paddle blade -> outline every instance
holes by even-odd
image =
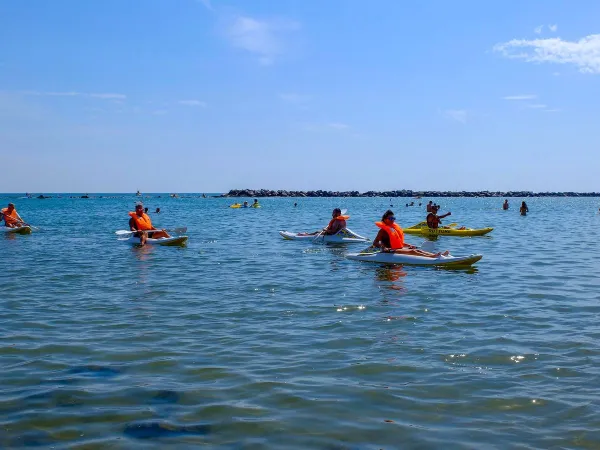
[[[129,230],[119,230],[114,233],[118,236],[124,236],[132,234],[133,232]]]
[[[435,246],[434,242],[430,241],[424,241],[419,248],[424,251],[430,252],[434,252],[435,248]]]

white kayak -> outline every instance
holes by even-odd
[[[30,226],[13,227],[9,227],[3,226],[4,227],[0,227],[0,230],[8,234],[21,234],[23,235],[32,233],[32,230]]]
[[[410,255],[399,253],[394,253],[375,251],[377,252],[369,251],[370,252],[352,253],[347,255],[348,259],[384,264],[396,264],[409,265],[432,266],[469,266],[475,263],[481,259],[483,255],[474,254],[466,256],[441,256],[434,258],[424,256]]]
[[[183,246],[186,242],[188,240],[188,236],[174,236],[176,237],[162,238],[155,239],[153,238],[148,238],[145,243],[151,245],[172,246]],[[135,245],[140,245],[140,237],[131,236],[131,237],[124,239],[118,239],[121,241]]]
[[[280,235],[287,240],[294,240],[311,241],[317,243],[360,243],[369,242],[369,239],[351,231],[350,229],[346,228],[333,235],[325,235],[323,234],[319,235],[315,234],[297,233],[285,231],[279,231]]]

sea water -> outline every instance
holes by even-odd
[[[424,220],[426,199],[378,198],[260,198],[261,209],[229,209],[229,203],[253,199],[204,198],[192,193],[178,198],[155,194],[143,198],[156,227],[189,227],[187,247],[135,247],[118,241],[114,231],[128,228],[128,215],[139,196],[110,194],[84,199],[65,194],[42,200],[2,194],[1,203],[15,202],[23,218],[40,229],[31,235],[0,235],[0,448],[140,449],[173,447],[324,449],[435,448],[600,448],[600,283],[598,198],[526,198],[530,213],[524,218],[517,213],[521,199],[510,199],[511,209],[503,212],[501,198],[438,198],[442,212],[453,212],[445,221],[473,227],[495,227],[488,236],[468,238],[442,236],[434,242],[437,251],[449,249],[454,255],[481,253],[485,257],[471,269],[451,270],[405,266],[389,267],[347,260],[344,255],[367,245],[331,246],[281,239],[277,230],[316,231],[328,223],[333,207],[348,208],[348,228],[373,239],[378,229],[373,225],[390,206],[404,228]],[[418,244],[424,239],[406,235],[407,242]]]

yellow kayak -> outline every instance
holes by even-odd
[[[420,223],[408,228],[403,229],[404,233],[408,234],[417,235],[433,236],[437,235],[460,236],[482,236],[492,231],[494,229],[490,227],[477,229],[467,228],[462,229],[450,227],[442,227],[435,229],[430,228],[424,223]]]
[[[242,208],[242,204],[236,203],[231,205],[230,204],[230,208],[236,208],[234,209],[241,208]]]

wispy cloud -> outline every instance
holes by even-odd
[[[331,122],[333,123],[329,123],[326,125],[330,128],[338,130],[342,130],[349,129],[350,127],[350,126],[344,123],[336,122]]]
[[[534,33],[539,34],[541,34],[543,30],[543,25],[541,25],[539,26],[534,29]]]
[[[279,93],[279,98],[283,101],[290,103],[299,104],[305,103],[309,101],[310,97],[308,96],[295,93],[281,93],[280,95]]]
[[[545,109],[542,111],[547,112],[559,112],[562,110],[557,108],[553,108],[551,109]]]
[[[49,92],[29,91],[21,92],[26,95],[41,96],[48,96],[71,97],[83,97],[103,99],[112,100],[123,100],[127,98],[125,94],[109,93],[84,93],[72,91],[66,92]]]
[[[458,110],[453,109],[449,110],[444,110],[444,115],[449,118],[464,124],[467,122],[467,111],[465,110]]]
[[[181,100],[177,102],[182,105],[197,107],[206,107],[207,105],[207,103],[203,101],[195,100]]]
[[[269,65],[274,63],[275,59],[283,54],[286,48],[285,39],[286,34],[298,30],[301,26],[296,22],[278,19],[266,20],[260,20],[247,16],[236,16],[227,29],[227,36],[233,46],[249,52],[257,56],[260,63],[264,65]]]
[[[213,6],[212,8],[211,0],[197,0],[197,2],[201,4],[207,9],[211,11],[213,11]]]
[[[600,34],[589,35],[577,41],[567,41],[560,38],[538,39],[531,40],[517,39],[495,45],[493,50],[508,58],[525,60],[526,62],[541,63],[570,64],[574,65],[583,73],[600,74]]]
[[[504,100],[515,101],[530,100],[535,99],[538,97],[536,95],[530,94],[523,94],[521,95],[517,95],[507,96],[503,97]]]
[[[558,28],[559,27],[555,24],[551,25],[548,25],[549,30],[552,32],[556,32]]]

